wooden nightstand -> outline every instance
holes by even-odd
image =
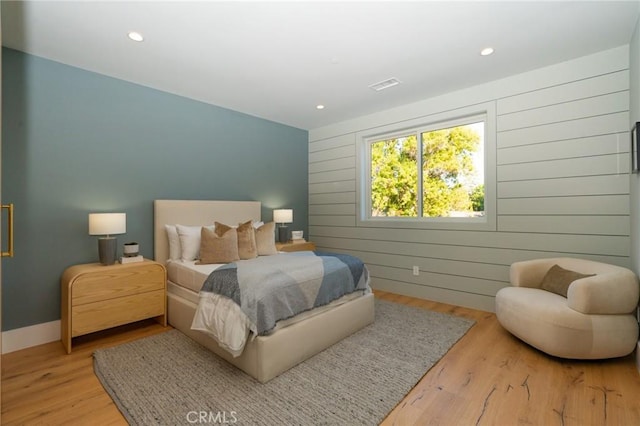
[[[288,242],[286,243],[276,243],[276,250],[284,252],[305,251],[311,251],[315,250],[315,244],[311,242],[295,243]]]
[[[61,330],[62,342],[67,352],[71,352],[72,338],[105,329],[153,317],[163,325],[167,326],[166,311],[166,268],[159,263],[146,259],[142,262],[105,266],[98,263],[74,265],[65,270],[61,279]]]

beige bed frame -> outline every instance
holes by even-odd
[[[304,320],[278,330],[267,336],[259,336],[248,341],[241,356],[235,358],[219,346],[214,339],[198,331],[191,330],[190,326],[196,307],[194,303],[174,294],[168,293],[168,323],[259,381],[264,383],[293,367],[373,322],[374,318],[374,294],[367,294]],[[210,225],[215,221],[230,224],[234,224],[250,220],[260,220],[261,206],[259,202],[249,201],[158,200],[154,201],[154,244],[155,260],[165,264],[168,258],[168,241],[164,225],[169,224],[198,225]]]

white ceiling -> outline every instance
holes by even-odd
[[[109,1],[38,1],[2,2],[2,42],[5,46],[81,68],[304,129],[315,128],[419,100],[629,43],[640,11],[640,0],[632,1],[602,1],[490,2],[486,1],[358,2],[275,2]],[[367,86],[395,76],[402,84],[377,93]],[[133,30],[144,34],[144,43],[129,41],[127,33]],[[491,45],[496,53],[485,58],[479,55],[480,49]],[[326,105],[325,110],[316,110],[317,103]]]

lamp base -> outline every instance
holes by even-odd
[[[98,244],[99,260],[102,265],[113,265],[116,261],[117,239],[114,237],[102,237],[98,239]]]
[[[280,226],[278,229],[278,241],[281,243],[286,243],[288,240],[288,227],[286,226]]]

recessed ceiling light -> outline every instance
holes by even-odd
[[[145,39],[144,38],[140,33],[131,31],[133,32],[131,32],[128,33],[128,37],[132,40],[137,42],[141,42]]]
[[[325,106],[321,104],[320,104],[316,106],[316,109],[321,110],[325,108]]]
[[[480,53],[483,56],[487,56],[492,54],[493,52],[494,54],[494,49],[490,47],[489,47],[482,49]]]

